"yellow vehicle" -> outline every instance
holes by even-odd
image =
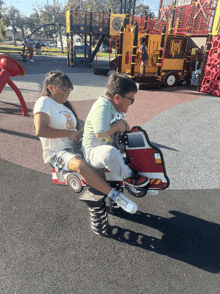
[[[117,71],[128,74],[132,78],[138,81],[151,84],[154,83],[163,84],[168,87],[174,86],[179,82],[186,80],[189,67],[191,51],[187,51],[188,35],[180,35],[166,34],[165,31],[160,35],[156,34],[148,34],[143,29],[139,29],[138,26],[127,25],[121,32],[118,59],[118,66]],[[148,58],[144,76],[139,80],[136,75],[140,72],[141,54],[139,40],[142,36],[146,38]]]

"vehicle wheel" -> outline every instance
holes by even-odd
[[[80,180],[77,176],[73,175],[68,175],[67,180],[67,185],[69,185],[74,191],[74,192],[78,193],[81,192],[83,187],[82,188],[82,184]]]
[[[173,72],[169,72],[165,75],[164,79],[164,83],[166,87],[172,87],[176,86],[176,85],[178,82],[179,78],[177,73]]]
[[[128,191],[132,196],[140,198],[140,197],[144,197],[146,195],[147,191],[147,189],[145,190],[141,190],[132,186],[125,184],[125,186]]]

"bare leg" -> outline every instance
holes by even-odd
[[[145,66],[143,66],[145,65],[141,66],[141,73],[140,71],[142,77],[143,75],[144,77],[145,71]]]
[[[117,191],[113,189],[107,184],[105,180],[100,177],[81,157],[73,157],[69,164],[69,169],[74,172],[77,172],[83,179],[87,184],[103,193],[113,200],[115,202],[123,209],[128,212],[134,214],[137,210],[138,208],[136,204],[132,201],[126,197],[119,191]]]
[[[106,181],[99,176],[81,157],[76,156],[70,161],[69,166],[70,171],[77,172],[88,185],[98,190],[106,195],[108,195],[110,192],[112,188],[108,185]]]

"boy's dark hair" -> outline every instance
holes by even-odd
[[[141,44],[145,43],[146,39],[143,37],[141,37],[139,41],[141,42],[139,43],[143,43]]]
[[[121,74],[115,73],[109,76],[107,88],[106,95],[112,98],[117,94],[123,96],[130,92],[137,92],[137,87],[135,82],[125,74]]]

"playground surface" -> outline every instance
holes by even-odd
[[[219,216],[220,200],[219,161],[220,155],[219,144],[220,132],[219,97],[206,95],[186,86],[157,90],[139,91],[135,97],[135,101],[125,116],[131,126],[138,125],[146,130],[152,143],[161,149],[164,156],[167,174],[170,179],[170,187],[157,195],[135,198],[124,190],[126,196],[135,201],[140,209],[136,215],[125,213],[117,217],[109,214],[110,231],[108,236],[97,236],[91,230],[87,204],[78,201],[80,194],[75,194],[69,187],[54,185],[51,179],[51,168],[43,163],[40,141],[34,134],[32,110],[35,102],[39,96],[46,73],[52,70],[61,70],[69,75],[74,87],[69,99],[75,108],[80,120],[84,121],[92,105],[99,95],[106,93],[107,77],[93,75],[92,69],[71,68],[66,65],[66,58],[42,57],[37,56],[34,63],[19,61],[26,70],[26,76],[11,78],[20,90],[26,102],[29,116],[23,117],[17,96],[7,85],[0,95],[0,116],[1,120],[0,133],[1,190],[0,194],[1,206],[1,262],[0,293],[35,294],[79,294],[132,293],[143,294],[182,294],[219,294],[220,250],[220,220]]]

